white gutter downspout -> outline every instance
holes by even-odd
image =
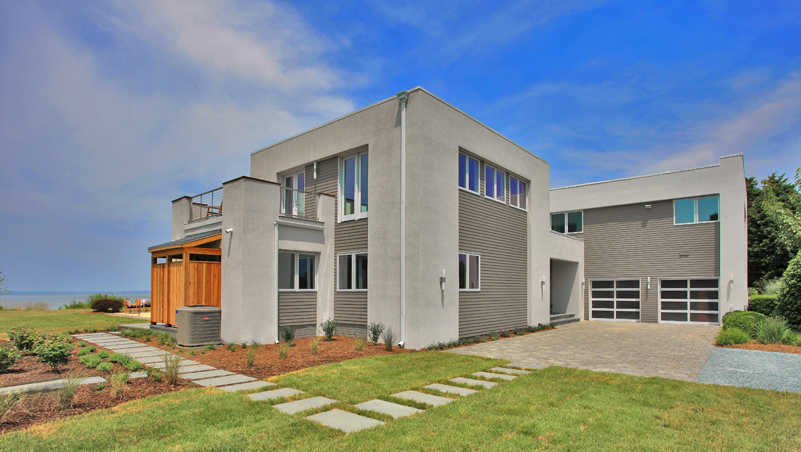
[[[275,289],[275,307],[274,311],[275,325],[275,344],[279,343],[279,306],[278,308],[279,300],[279,278],[278,274],[279,258],[279,238],[278,234],[279,226],[277,220],[274,225],[274,253],[275,273],[274,277]]]
[[[402,90],[397,96],[401,106],[401,158],[400,203],[400,303],[400,341],[399,346],[403,347],[405,344],[405,217],[406,179],[406,109],[408,98],[408,92]]]

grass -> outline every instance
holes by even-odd
[[[383,426],[350,435],[305,420],[301,415],[284,415],[266,403],[250,401],[245,395],[207,388],[186,390],[130,402],[114,408],[65,419],[0,436],[1,450],[293,450],[304,451],[337,450],[371,451],[391,449],[396,450],[475,450],[479,451],[538,450],[796,450],[801,448],[801,395],[746,388],[705,385],[665,379],[637,377],[552,367],[407,418],[389,421]],[[371,357],[309,369],[273,379],[284,384],[291,381],[296,387],[351,403],[426,384],[462,371],[467,372],[493,365],[493,360],[431,352],[417,354]]]
[[[40,331],[58,333],[65,333],[77,329],[84,330],[93,328],[97,330],[105,330],[112,326],[116,328],[119,324],[140,323],[148,323],[150,321],[126,317],[118,317],[100,313],[94,313],[88,310],[30,310],[0,311],[0,338],[7,337],[6,332],[15,326],[24,325]]]

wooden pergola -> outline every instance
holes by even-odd
[[[174,327],[176,310],[182,306],[200,305],[221,306],[221,249],[201,246],[221,239],[221,233],[182,243],[169,244],[149,250],[151,254],[151,291],[152,303],[151,324],[162,323]],[[159,264],[159,259],[165,260]]]

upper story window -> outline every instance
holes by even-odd
[[[460,253],[459,256],[459,290],[465,290],[480,291],[480,256],[476,254]]]
[[[674,224],[684,224],[719,221],[719,196],[712,196],[678,200],[674,200]]]
[[[526,183],[517,179],[516,177],[510,176],[510,205],[517,207],[524,210],[526,209]]]
[[[279,290],[314,290],[316,277],[315,268],[315,255],[300,253],[279,251],[278,256],[278,284]]]
[[[305,190],[305,172],[302,170],[299,172],[284,176],[283,185],[286,189],[282,190],[281,203],[281,214],[305,217],[305,193],[301,193]]]
[[[338,255],[338,273],[337,277],[338,281],[338,291],[355,290],[367,290],[367,253],[348,253]]]
[[[463,154],[459,154],[459,187],[477,193],[479,192],[479,164],[478,160],[469,157]]]
[[[575,212],[557,213],[551,214],[551,230],[562,233],[578,233],[583,232],[583,211],[577,211]]]
[[[363,218],[367,218],[368,206],[368,185],[369,163],[367,153],[361,153],[341,159],[340,174],[339,207],[341,221]]]
[[[485,165],[485,170],[484,174],[485,182],[485,196],[505,203],[505,195],[506,177],[504,172],[495,169],[489,165]]]

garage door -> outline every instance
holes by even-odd
[[[660,323],[698,323],[715,324],[719,323],[719,279],[661,279],[660,284]]]
[[[631,280],[591,280],[591,320],[613,320],[640,321],[640,279]]]

